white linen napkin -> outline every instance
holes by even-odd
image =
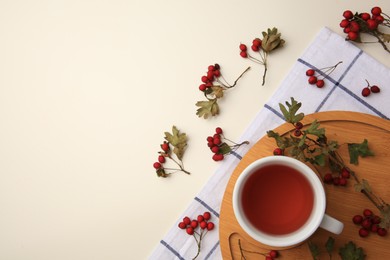
[[[201,253],[197,259],[222,259],[219,243],[219,215],[224,192],[231,175],[240,160],[250,148],[270,130],[275,128],[285,122],[279,110],[279,103],[283,103],[292,97],[302,103],[301,112],[308,114],[321,111],[338,110],[355,111],[375,115],[385,119],[390,119],[390,91],[388,87],[390,80],[390,69],[386,67],[340,36],[327,28],[323,28],[293,66],[291,70],[271,98],[260,111],[241,137],[240,141],[248,140],[250,144],[239,148],[232,156],[227,156],[207,183],[178,219],[177,223],[173,226],[151,254],[149,259],[191,259],[196,255],[197,247],[194,238],[181,230],[177,226],[184,216],[195,217],[205,211],[211,211],[212,219],[215,224],[215,229],[207,234],[202,242]],[[307,69],[311,68],[317,71],[321,68],[332,66],[339,62],[343,61],[330,76],[325,78],[325,87],[319,88],[308,84],[305,73]],[[381,93],[373,93],[366,98],[361,95],[362,88],[366,86],[367,79],[371,84],[381,86]]]

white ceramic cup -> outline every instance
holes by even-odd
[[[232,200],[234,213],[237,220],[240,225],[245,232],[254,239],[263,244],[272,247],[291,247],[299,244],[303,242],[307,239],[320,227],[329,231],[335,234],[339,234],[342,232],[344,225],[339,221],[325,214],[326,204],[326,197],[324,188],[322,183],[314,171],[305,164],[298,160],[287,156],[269,156],[257,160],[250,164],[239,176],[234,187]],[[300,172],[308,181],[312,189],[314,197],[312,209],[310,215],[304,224],[295,231],[286,234],[278,235],[266,233],[254,227],[245,215],[242,205],[242,196],[243,188],[246,182],[251,175],[263,167],[276,164],[283,165],[292,168]]]

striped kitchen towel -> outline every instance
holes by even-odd
[[[279,110],[279,103],[283,103],[293,97],[302,104],[301,112],[308,114],[323,111],[338,110],[353,111],[371,114],[386,119],[390,119],[390,69],[377,61],[357,47],[329,29],[324,27],[296,62],[279,87],[270,99],[259,112],[240,139],[249,141],[251,145],[243,146],[231,156],[226,157],[214,174],[185,210],[178,220],[156,247],[149,259],[191,259],[196,255],[197,249],[196,243],[193,237],[188,235],[176,226],[185,215],[196,217],[200,212],[211,211],[212,219],[215,224],[215,230],[207,234],[202,242],[202,248],[201,253],[197,259],[222,259],[219,243],[219,233],[218,228],[221,204],[226,186],[232,173],[240,160],[250,148],[254,144],[265,135],[267,130],[273,129],[284,123],[284,119]],[[319,88],[308,84],[305,72],[310,68],[321,74],[320,69],[334,65],[342,61],[329,77],[325,75],[325,87]],[[366,98],[361,95],[362,88],[366,86],[366,80],[381,87],[381,94],[373,94]]]

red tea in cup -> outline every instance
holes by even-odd
[[[314,194],[311,186],[308,180],[298,171],[285,165],[275,165],[265,166],[257,170],[247,179],[243,187],[242,196],[242,207],[245,215],[254,227],[263,232],[274,235],[281,235],[290,233],[295,231],[305,224],[309,218],[313,208],[314,198]]]

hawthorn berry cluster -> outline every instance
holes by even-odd
[[[362,96],[366,97],[370,95],[372,93],[378,93],[380,92],[380,88],[376,85],[370,85],[370,84],[366,79],[367,85],[367,86],[362,89]]]
[[[336,65],[319,69],[320,75],[317,75],[315,70],[313,69],[308,69],[306,72],[306,76],[308,76],[308,83],[311,85],[315,85],[319,88],[320,88],[324,87],[325,83],[324,79],[330,75],[335,69],[338,65],[342,63],[342,61],[341,61],[336,64]]]
[[[221,73],[221,69],[220,64],[216,63],[213,65],[209,65],[208,68],[207,73],[201,77],[201,82],[202,82],[199,86],[199,90],[203,93],[207,100],[205,101],[199,101],[195,104],[198,108],[196,114],[200,117],[202,117],[206,119],[211,116],[215,116],[219,114],[219,107],[217,101],[223,97],[225,91],[234,87],[235,87],[238,81],[243,75],[247,71],[251,68],[249,67],[236,79],[232,85],[226,81]]]
[[[357,215],[353,216],[352,220],[354,224],[359,225],[360,225],[359,232],[359,236],[363,237],[367,237],[370,233],[370,232],[378,234],[380,236],[386,236],[387,234],[387,229],[384,228],[380,226],[381,220],[381,218],[373,213],[370,209],[364,209],[362,215]]]
[[[382,12],[381,8],[376,6],[371,9],[371,13],[364,12],[360,13],[356,12],[355,14],[350,10],[345,10],[343,13],[343,17],[344,19],[340,22],[340,26],[347,35],[346,39],[357,42],[362,42],[360,34],[365,33],[374,36],[387,52],[390,52],[385,43],[386,42],[390,42],[390,35],[383,32],[379,30],[381,26],[390,27],[390,17],[386,14]]]
[[[201,243],[207,232],[213,230],[215,226],[213,222],[211,220],[210,222],[211,216],[210,212],[207,211],[200,215],[198,215],[196,219],[192,219],[192,220],[187,216],[184,217],[180,223],[179,221],[178,227],[181,229],[185,230],[188,235],[192,235],[194,238],[197,244],[198,250],[196,255],[193,259],[197,258],[201,250]]]
[[[222,128],[218,126],[215,130],[215,134],[212,136],[208,136],[207,139],[207,146],[209,147],[213,154],[212,159],[215,161],[219,161],[223,160],[225,156],[235,150],[239,147],[244,144],[249,144],[249,142],[245,141],[239,144],[232,141],[224,137]],[[228,144],[227,141],[231,143],[233,144]]]
[[[335,186],[346,186],[351,175],[349,170],[346,168],[342,168],[341,171],[340,171],[336,173],[326,173],[323,177],[323,179],[324,183],[328,184],[332,184]]]
[[[242,43],[239,45],[240,55],[242,58],[246,58],[260,65],[264,66],[264,71],[263,75],[262,84],[263,86],[265,83],[265,79],[268,67],[267,58],[270,52],[274,50],[283,46],[285,42],[281,37],[281,33],[278,33],[277,27],[272,29],[267,29],[267,31],[262,32],[263,39],[258,38],[252,39],[251,49],[253,52],[259,54],[259,59],[253,56],[248,53],[249,50],[246,45]]]

